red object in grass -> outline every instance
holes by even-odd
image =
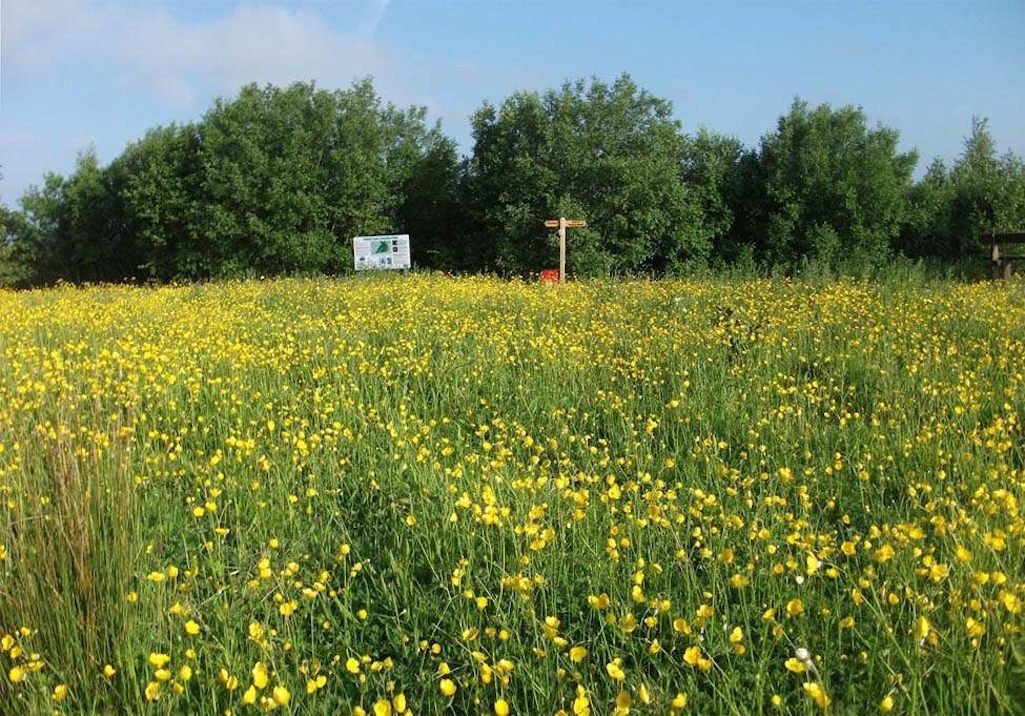
[[[540,271],[540,279],[543,284],[559,284],[559,269],[547,269]]]

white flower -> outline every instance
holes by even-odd
[[[800,647],[795,650],[795,656],[802,661],[807,670],[812,674],[818,677],[816,666],[809,652],[806,648]]]

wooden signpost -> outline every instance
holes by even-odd
[[[560,255],[559,276],[559,282],[564,284],[566,273],[566,229],[571,228],[584,228],[587,226],[586,221],[580,220],[569,220],[563,217],[546,220],[544,222],[545,227],[558,229]]]

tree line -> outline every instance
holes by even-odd
[[[814,107],[797,98],[755,148],[705,128],[689,134],[673,116],[671,103],[642,89],[625,73],[614,81],[578,80],[544,92],[515,92],[498,106],[484,102],[471,118],[473,145],[465,158],[421,106],[402,110],[382,100],[368,78],[335,92],[304,82],[285,87],[247,85],[233,99],[219,99],[198,121],[153,128],[104,167],[92,151],[81,154],[71,175],[49,174],[21,197],[17,208],[0,208],[0,286],[40,285],[55,282],[162,281],[351,271],[353,235],[400,232],[412,234],[413,265],[430,269],[526,275],[557,264],[557,244],[541,220],[560,215],[588,220],[588,228],[569,232],[568,270],[577,275],[633,274],[672,275],[725,266],[793,272],[812,263],[840,273],[878,267],[899,255],[950,262],[978,255],[977,234],[990,231],[1025,230],[1025,163],[1013,153],[999,154],[984,119],[973,119],[961,156],[950,167],[935,159],[919,181],[912,180],[918,153],[898,151],[898,131],[869,123],[860,107]]]

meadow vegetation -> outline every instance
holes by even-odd
[[[1020,284],[797,282],[786,280],[578,282],[557,289],[494,279],[412,275],[136,288],[111,286],[0,293],[0,711],[8,713],[497,713],[980,713],[1020,712],[1025,701],[1025,517],[1025,295]]]

